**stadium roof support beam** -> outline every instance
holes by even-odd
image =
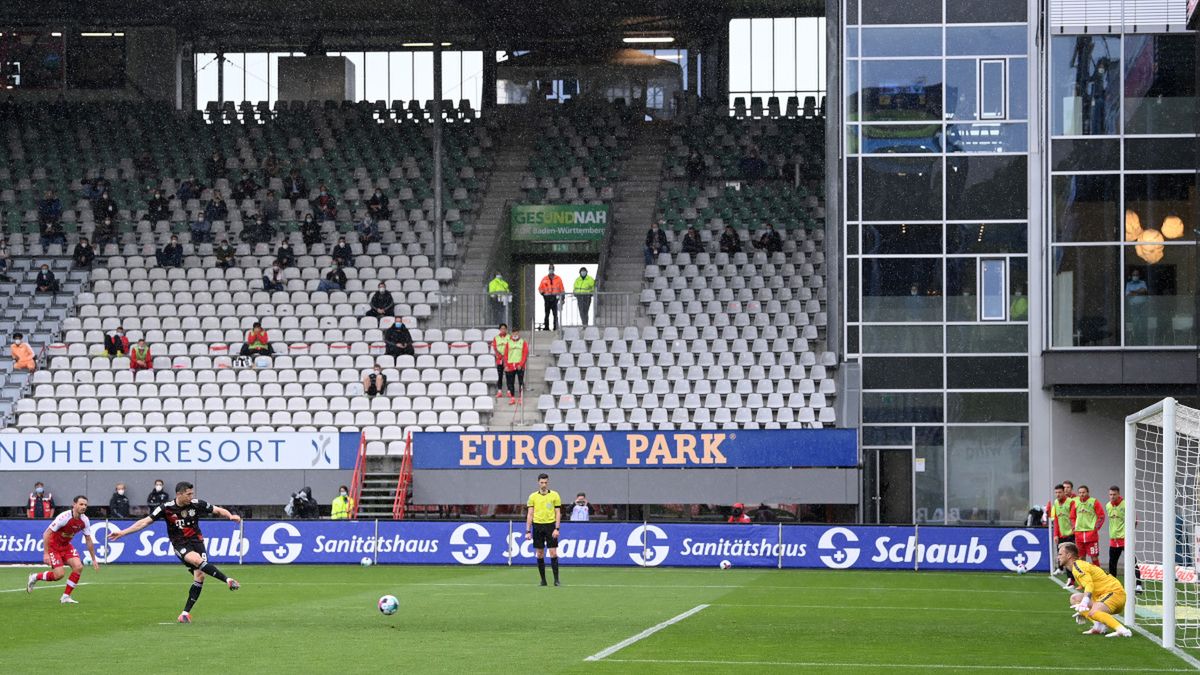
[[[434,128],[433,145],[434,195],[434,209],[435,213],[434,232],[435,268],[440,269],[443,265],[444,216],[443,210],[442,149],[443,120],[442,101],[443,96],[442,81],[442,25],[439,19],[434,26],[433,53],[433,93],[432,112]]]

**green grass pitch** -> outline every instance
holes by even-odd
[[[1108,639],[1084,635],[1071,617],[1065,592],[1040,575],[885,572],[603,568],[563,568],[563,587],[538,587],[535,568],[357,566],[222,566],[244,585],[235,593],[210,579],[188,625],[175,625],[191,580],[179,565],[115,566],[85,571],[75,606],[58,604],[61,583],[23,592],[28,568],[0,568],[0,673],[17,674],[63,670],[88,673],[344,673],[405,671],[419,673],[747,673],[770,672],[854,673],[867,672],[1186,672],[1190,666],[1143,638]],[[402,609],[391,618],[378,613],[375,602],[384,593],[398,596]],[[707,606],[636,641],[629,639],[702,605]]]

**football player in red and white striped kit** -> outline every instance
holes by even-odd
[[[79,604],[71,595],[80,579],[83,564],[71,541],[82,531],[93,568],[98,571],[99,567],[90,521],[86,514],[88,500],[86,496],[80,495],[74,498],[71,508],[59,514],[44,532],[44,562],[52,568],[44,572],[29,574],[26,591],[31,592],[38,581],[57,581],[64,576],[66,566],[71,568],[60,602],[64,604]]]

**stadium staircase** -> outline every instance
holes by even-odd
[[[552,331],[538,331],[526,332],[526,337],[530,339],[530,353],[526,368],[525,395],[519,405],[509,405],[507,399],[498,399],[488,424],[491,430],[511,430],[530,429],[534,425],[542,422],[542,416],[535,406],[539,396],[547,391],[545,376],[546,368],[554,362],[549,348],[559,333]]]
[[[504,205],[520,199],[522,195],[521,184],[530,156],[530,137],[506,126],[502,133],[497,133],[499,148],[494,157],[494,167],[479,211],[479,215],[469,244],[464,252],[455,290],[460,293],[483,292],[490,276],[492,262],[503,228],[507,226],[507,212]]]
[[[364,475],[361,490],[358,518],[364,520],[377,519],[391,519],[401,464],[401,457],[393,455],[385,457],[377,456],[367,458],[367,471]]]
[[[663,158],[667,150],[668,127],[656,124],[643,124],[634,127],[630,138],[631,156],[624,164],[623,175],[613,213],[613,222],[605,268],[599,271],[598,278],[604,292],[638,293],[642,290],[643,260],[643,244],[645,233],[655,213],[656,201],[662,184]]]

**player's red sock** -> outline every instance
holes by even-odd
[[[68,578],[64,592],[65,595],[71,595],[81,576],[80,572],[72,572]]]
[[[53,571],[48,570],[37,575],[36,578],[39,581],[54,581]]]

